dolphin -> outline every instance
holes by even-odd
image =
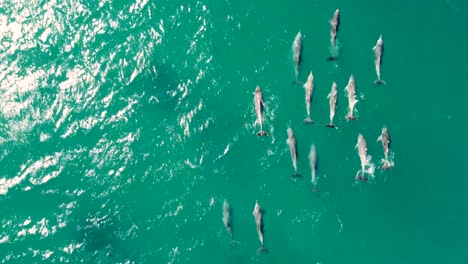
[[[339,9],[336,9],[332,18],[329,22],[330,24],[331,29],[330,30],[330,42],[332,49],[335,49],[336,47],[336,40],[339,28],[340,22],[340,13]],[[337,59],[336,56],[331,55],[327,60],[332,61],[330,60],[335,60]]]
[[[231,243],[234,244],[240,244],[240,242],[234,240],[233,237],[233,233],[232,214],[232,210],[230,205],[228,201],[225,198],[223,205],[223,217],[222,219],[225,227],[231,237]]]
[[[333,82],[330,93],[328,94],[327,99],[329,99],[330,113],[330,123],[325,125],[325,126],[330,128],[334,128],[336,127],[333,123],[333,121],[336,109],[337,101],[337,95],[338,91],[337,90],[337,86],[336,82]]]
[[[258,200],[256,200],[255,206],[253,211],[252,213],[254,217],[256,225],[256,227],[259,239],[261,243],[261,247],[259,248],[257,252],[260,253],[268,253],[268,251],[264,246],[264,231],[263,216],[265,212],[265,210],[261,208],[258,202]]]
[[[287,129],[288,138],[286,142],[288,144],[291,156],[292,162],[294,168],[295,174],[292,176],[295,177],[300,177],[299,173],[298,175],[297,164],[297,146],[295,137],[292,129],[290,128]]]
[[[391,169],[391,165],[389,161],[389,156],[390,140],[390,136],[388,130],[386,126],[385,125],[382,129],[381,135],[378,137],[377,141],[381,141],[384,152],[384,164],[379,168],[383,169]]]
[[[307,116],[304,120],[304,124],[313,124],[314,122],[310,117],[310,110],[312,97],[314,89],[314,77],[312,71],[311,71],[308,77],[306,82],[303,87],[304,87],[305,91],[305,96],[306,110]]]
[[[232,238],[233,233],[232,232],[232,211],[230,205],[227,200],[224,200],[223,207],[223,217],[222,219],[227,231],[228,231]]]
[[[362,176],[356,176],[356,180],[366,180],[368,179],[364,176],[365,168],[368,162],[367,161],[367,144],[365,138],[359,132],[358,139],[356,146],[361,163]]]
[[[346,117],[347,120],[356,120],[356,118],[353,114],[355,109],[355,106],[357,103],[358,102],[355,97],[355,92],[356,88],[354,76],[351,74],[349,81],[346,87],[345,88],[346,93],[347,91],[348,101],[348,114]]]
[[[377,80],[373,82],[375,83],[373,84],[380,84],[385,85],[386,83],[381,78],[381,70],[382,60],[384,48],[383,44],[382,35],[380,35],[379,39],[378,39],[376,44],[373,48],[373,49],[375,56],[375,61],[374,59],[376,73],[377,75]]]
[[[268,136],[268,135],[263,129],[263,112],[264,104],[262,92],[261,88],[258,86],[257,85],[254,96],[254,100],[255,108],[257,116],[257,120],[260,126],[260,131],[255,134],[258,136]]]
[[[316,172],[317,160],[317,156],[316,149],[314,144],[312,144],[311,147],[309,155],[309,160],[311,171],[311,180],[313,187],[313,191],[316,192],[317,192],[317,183]]]
[[[302,54],[302,33],[299,31],[296,36],[293,43],[292,48],[293,56],[293,60],[295,68],[295,72],[296,80],[297,80],[299,73],[299,67],[301,62]]]

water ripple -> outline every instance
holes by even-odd
[[[210,107],[211,101],[205,95],[214,90],[217,94],[222,90],[216,77],[209,77],[217,60],[213,57],[212,24],[209,7],[200,1],[180,6],[174,5],[161,6],[156,2],[145,0],[117,3],[105,0],[88,2],[77,0],[55,1],[18,0],[5,3],[0,18],[0,163],[8,168],[0,174],[0,198],[8,212],[1,217],[0,245],[6,246],[1,262],[92,262],[98,256],[113,257],[112,261],[129,263],[140,259],[122,248],[131,247],[132,239],[140,238],[156,219],[161,227],[169,228],[182,218],[192,226],[209,214],[211,208],[209,199],[196,201],[193,205],[184,201],[200,185],[206,182],[207,176],[203,174],[205,161],[223,158],[234,143],[229,142],[221,149],[214,148],[213,139],[206,135],[217,120]],[[127,191],[138,181],[164,189],[159,183],[184,185],[180,193],[168,193],[158,213],[145,220],[132,219],[130,201],[126,200]],[[165,101],[164,95],[172,97],[175,103],[167,108],[178,112],[160,117],[157,112],[147,111],[144,104],[152,99],[157,105]],[[165,65],[176,73],[172,83],[155,87],[164,90],[155,94],[147,84],[152,80],[167,77],[159,65]],[[185,251],[185,247],[177,249],[178,239],[165,243],[163,251],[172,250],[167,259],[176,262],[179,250]],[[152,128],[160,134],[167,133],[167,137],[151,135],[148,141],[142,142],[141,137],[150,133]],[[185,58],[174,58],[175,46],[182,47]],[[187,219],[186,207],[198,211],[194,219]],[[184,244],[196,248],[205,240],[194,240]],[[190,166],[195,174],[188,177],[182,172]],[[188,32],[185,37],[178,38],[181,28]],[[148,129],[140,123],[155,123]],[[172,12],[173,16],[161,15]]]

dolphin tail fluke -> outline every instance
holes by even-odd
[[[337,60],[337,57],[335,56],[331,56],[327,58],[327,61],[333,61]]]
[[[385,170],[391,170],[392,168],[392,166],[388,160],[386,160],[383,165],[379,166],[380,169]]]
[[[383,170],[391,170],[392,169],[391,165],[387,164],[385,164],[379,167],[379,168]]]
[[[359,180],[366,181],[368,180],[366,176],[362,175],[360,176],[356,176],[356,178],[355,179],[359,181]]]
[[[316,193],[317,191],[318,193],[318,190],[316,186],[314,186],[312,190],[312,192]]]
[[[386,85],[386,82],[380,79],[375,81],[374,80],[374,84],[379,85]]]
[[[261,130],[255,134],[257,135],[255,136],[268,136],[268,135],[265,131]]]
[[[302,178],[302,175],[298,174],[300,173],[294,172],[296,173],[292,175],[292,178]]]
[[[332,128],[336,128],[336,126],[332,123],[328,123],[330,124],[326,124],[325,127]]]
[[[315,123],[310,117],[306,117],[308,118],[305,118],[303,122],[305,123],[303,124],[314,124]]]
[[[349,120],[356,120],[356,117],[352,115],[348,115],[347,117],[346,115],[346,119]]]
[[[261,246],[257,251],[258,254],[261,255],[267,254],[269,253],[268,249],[267,249],[263,246]]]

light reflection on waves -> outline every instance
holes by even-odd
[[[51,211],[40,212],[33,208],[36,214],[33,218],[25,211],[16,212],[14,217],[1,216],[0,245],[14,245],[2,254],[1,261],[19,262],[27,255],[36,259],[73,260],[77,252],[83,252],[85,239],[68,238],[58,243],[56,248],[42,249],[39,244],[20,252],[16,245],[21,245],[22,241],[51,240],[73,231],[76,227],[72,220],[77,217],[76,208],[83,199],[90,199],[105,206],[110,195],[129,183],[125,170],[134,157],[133,142],[139,138],[140,130],[125,129],[132,120],[144,96],[142,89],[129,92],[124,88],[134,83],[140,75],[151,74],[149,68],[155,47],[161,43],[164,31],[162,19],[159,24],[150,23],[140,12],[153,13],[156,7],[144,0],[130,3],[130,10],[108,12],[112,9],[108,1],[103,1],[99,4],[102,12],[98,12],[86,2],[72,1],[19,1],[3,3],[4,12],[0,17],[0,146],[14,146],[38,141],[48,144],[62,140],[69,142],[78,141],[81,146],[52,153],[36,153],[39,146],[34,145],[34,154],[15,165],[18,169],[15,175],[0,174],[0,195],[13,193],[21,188],[27,197],[38,198],[35,189],[40,190],[41,199],[53,199],[56,195],[66,197],[67,203],[59,204]],[[101,226],[120,209],[107,210],[103,208],[99,212],[88,216],[82,228]],[[86,182],[85,189],[54,189],[51,179],[65,177],[70,181]],[[122,240],[133,237],[137,227],[133,225],[115,230],[114,235]],[[103,136],[95,141],[82,140],[84,134],[96,130],[113,130],[112,135]],[[6,149],[1,154],[2,161],[15,154]],[[38,126],[41,131],[40,136],[34,132]],[[57,52],[61,53],[61,57],[54,57]],[[47,218],[40,216],[47,213]]]
[[[0,79],[2,88],[0,106],[5,117],[9,118],[8,130],[13,138],[15,134],[29,131],[38,123],[55,121],[57,130],[70,113],[77,113],[96,104],[96,95],[100,87],[105,84],[114,90],[121,90],[121,83],[131,83],[148,65],[147,58],[150,58],[156,44],[160,43],[161,35],[152,27],[145,32],[134,35],[130,35],[119,43],[103,45],[99,48],[94,48],[96,44],[101,42],[100,35],[113,36],[116,31],[114,23],[130,24],[119,16],[111,17],[94,18],[87,24],[83,24],[79,28],[75,28],[73,21],[90,15],[92,12],[79,2],[75,1],[68,2],[52,9],[52,2],[47,3],[42,7],[33,8],[34,2],[23,7],[21,2],[11,7],[11,19],[16,19],[16,22],[9,22],[8,16],[0,16],[0,39],[5,40],[0,49],[6,58],[0,65],[1,72]],[[69,54],[67,58],[76,62],[74,66],[68,69],[64,62],[50,63],[28,68],[24,74],[18,60],[9,61],[10,56],[19,52],[30,52],[31,47],[40,46],[44,56],[49,53],[49,47],[61,41],[62,52]],[[59,88],[55,98],[48,97],[44,98],[36,91],[48,91],[50,85],[54,88]],[[30,18],[40,13],[45,16],[44,22],[38,23]],[[106,76],[115,72],[119,77],[118,82],[107,81]],[[133,11],[145,6],[145,2],[136,2]],[[24,112],[32,108],[38,111],[32,111],[27,121]],[[33,35],[46,29],[39,39]],[[21,120],[10,120],[16,117]],[[121,58],[117,62],[114,57]],[[111,48],[113,53],[108,55]],[[133,20],[129,15],[128,20]],[[133,48],[139,46],[138,50]]]
[[[213,64],[211,45],[211,40],[206,36],[212,26],[207,13],[209,9],[200,2],[196,4],[183,5],[178,8],[172,22],[164,24],[168,34],[179,31],[177,24],[183,21],[188,21],[183,25],[178,25],[185,28],[190,27],[190,33],[186,35],[188,44],[180,44],[181,36],[173,35],[174,39],[167,46],[185,47],[186,56],[180,61],[170,61],[171,55],[168,55],[167,60],[176,65],[173,69],[177,72],[178,77],[174,87],[170,87],[167,96],[174,99],[175,114],[169,113],[167,119],[161,122],[159,126],[158,134],[167,134],[167,137],[158,138],[156,143],[157,151],[155,168],[148,173],[155,175],[158,184],[155,188],[160,194],[160,209],[156,217],[150,217],[147,224],[151,228],[149,232],[166,239],[157,242],[154,246],[160,251],[160,255],[167,256],[164,262],[175,263],[183,261],[188,252],[204,245],[205,241],[198,239],[182,239],[182,235],[202,221],[211,209],[208,194],[203,194],[204,199],[194,194],[213,175],[206,165],[212,163],[214,159],[223,155],[225,144],[221,150],[214,146],[212,135],[209,131],[217,121],[215,115],[209,107],[214,93],[224,87],[216,86],[216,80],[210,80],[206,76],[212,76]],[[166,192],[175,188],[171,185],[177,185],[176,192]],[[164,102],[159,97],[157,101]],[[191,212],[188,218],[186,212]]]
[[[2,122],[2,132],[6,131],[7,135],[0,134],[0,143],[7,141],[15,141],[41,123],[55,123],[55,132],[59,132],[64,139],[72,135],[80,129],[89,130],[99,124],[108,125],[114,122],[127,121],[132,111],[132,106],[139,103],[139,95],[127,96],[128,105],[120,110],[110,113],[105,110],[120,91],[123,83],[130,84],[148,65],[147,58],[151,56],[155,45],[161,42],[161,35],[152,27],[136,36],[130,35],[119,43],[112,43],[117,45],[108,57],[108,47],[90,48],[102,41],[97,39],[99,35],[106,34],[112,36],[116,30],[115,23],[128,24],[132,23],[132,16],[125,16],[128,22],[119,15],[113,17],[109,14],[101,18],[94,18],[88,23],[76,28],[73,21],[89,17],[92,11],[78,1],[71,1],[56,5],[55,0],[38,7],[38,1],[19,2],[6,7],[12,17],[0,16],[0,39],[4,40],[0,48],[5,59],[0,65],[1,98],[0,107],[6,122]],[[39,64],[28,68],[24,73],[18,59],[11,61],[11,55],[20,52],[30,52],[31,47],[39,45],[44,54],[48,53],[51,45],[64,41],[63,50],[75,62],[73,67],[69,68],[61,62],[44,65]],[[145,1],[138,1],[132,5],[132,11],[137,12],[147,5]],[[81,113],[85,113],[90,110],[99,110],[79,120],[75,118]],[[105,80],[109,73],[120,77],[117,81]],[[45,18],[39,23],[31,18],[39,14]],[[104,87],[113,89],[108,96],[102,91]],[[24,53],[25,57],[37,57],[33,54]],[[38,39],[33,35],[44,30]],[[50,95],[50,85],[55,91]],[[50,135],[41,136],[45,141]],[[115,60],[116,55],[121,61]],[[17,22],[11,22],[12,18]]]
[[[135,155],[132,148],[134,141],[140,137],[140,130],[130,131],[124,128],[138,116],[134,114],[146,97],[136,89],[133,94],[123,87],[134,84],[140,75],[154,74],[153,70],[148,70],[156,46],[161,43],[167,23],[162,20],[142,27],[144,12],[154,17],[155,5],[143,0],[129,3],[129,9],[116,12],[107,12],[112,8],[108,1],[101,1],[97,12],[86,3],[77,1],[48,2],[38,7],[39,1],[17,2],[9,6],[9,17],[16,18],[16,23],[6,22],[8,17],[0,15],[0,38],[10,38],[0,45],[1,56],[7,58],[0,63],[0,101],[1,115],[0,143],[39,140],[29,138],[36,127],[41,126],[40,140],[45,144],[59,140],[78,141],[79,147],[54,153],[35,155],[24,162],[24,167],[15,175],[0,176],[8,186],[5,192],[14,187],[30,191],[42,185],[43,195],[60,194],[62,189],[47,189],[49,179],[79,173],[78,181],[85,182],[88,188],[65,191],[70,201],[53,210],[58,219],[33,218],[25,225],[26,217],[15,219],[11,222],[7,234],[0,233],[0,241],[17,242],[37,236],[48,237],[62,228],[72,228],[69,222],[83,196],[95,199],[104,206],[109,195],[128,183],[123,174]],[[211,26],[206,17],[206,6],[199,2],[194,5],[181,7],[177,14],[190,17],[196,27],[187,44],[187,61],[183,63],[196,70],[183,78],[176,90],[181,96],[177,103],[177,112],[182,112],[172,126],[172,139],[169,145],[190,143],[215,122],[215,117],[207,110],[204,100],[192,100],[198,96],[192,90],[211,89],[209,85],[214,80],[206,80],[212,61],[210,43],[204,39],[205,33]],[[32,249],[25,254],[42,259],[67,259],[85,247],[83,239],[64,241],[62,247],[48,250]],[[120,209],[109,210],[103,209],[85,218],[82,229],[92,230],[94,226],[106,226],[106,221]],[[13,54],[20,53],[24,57],[31,57],[33,47],[38,57],[51,55],[51,49],[57,47],[65,57],[54,60],[34,63],[32,58],[26,63],[14,58]],[[196,159],[186,157],[202,166],[204,155],[218,156],[226,150],[209,152],[208,145],[198,148]],[[105,130],[116,132],[97,139],[93,142],[84,141],[84,135],[92,131]],[[165,164],[170,173],[177,174],[185,160],[176,160],[170,164]],[[139,227],[131,226],[125,231],[115,230],[124,237],[131,237]],[[188,180],[187,186],[193,186],[202,181],[201,175]],[[21,255],[12,250],[9,259],[21,259]],[[164,215],[170,216],[172,205],[165,208]],[[77,166],[76,161],[87,162],[86,167]],[[122,28],[132,29],[128,34],[122,34]],[[23,72],[23,67],[28,64],[34,65]],[[169,151],[176,151],[181,149],[169,147]],[[44,230],[49,230],[49,235],[43,235]],[[42,15],[44,20],[34,20]],[[111,39],[110,44],[102,39]],[[188,195],[189,189],[180,199]],[[173,23],[180,23],[182,17]],[[177,210],[181,204],[174,204]]]
[[[172,35],[173,39],[169,39],[168,47],[171,43],[175,46],[186,47],[185,53],[188,54],[180,61],[176,61],[175,71],[181,75],[175,88],[167,92],[168,96],[176,99],[175,108],[177,115],[176,120],[177,126],[164,122],[160,125],[161,129],[165,129],[169,137],[169,143],[163,139],[156,144],[168,152],[163,159],[168,160],[172,163],[161,162],[157,170],[162,177],[169,177],[165,179],[157,179],[164,181],[170,180],[187,166],[193,169],[200,167],[204,161],[204,157],[210,152],[204,144],[200,147],[194,147],[195,149],[188,149],[187,143],[191,144],[200,139],[200,135],[215,122],[215,117],[206,106],[204,95],[209,94],[213,88],[211,84],[213,81],[205,78],[212,70],[211,42],[206,36],[206,32],[211,28],[207,7],[201,2],[187,5],[174,5],[174,15],[169,19],[168,32],[178,32],[181,25],[180,21],[187,21],[185,27],[190,28],[190,32],[186,36],[188,44],[180,46],[180,36]],[[186,158],[180,158],[184,153],[191,153]],[[166,56],[168,60],[171,55]],[[195,183],[191,182],[189,186]]]
[[[29,161],[27,165],[22,165],[20,171],[18,175],[11,179],[1,178],[0,181],[0,195],[8,193],[8,189],[14,187],[19,184],[28,177],[31,184],[36,185],[40,185],[45,183],[51,179],[56,177],[59,175],[63,168],[62,166],[57,166],[62,153],[56,153],[52,156],[47,156],[43,158],[36,161]],[[24,190],[28,190],[32,187],[27,186]]]

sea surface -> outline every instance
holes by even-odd
[[[371,0],[349,1],[327,0],[226,0],[2,0],[0,4],[0,263],[355,263],[455,263],[468,263],[468,0]],[[304,89],[295,82],[291,45],[299,30],[303,35],[303,57],[297,80],[304,82],[313,70],[315,86],[310,114],[316,125],[304,125],[305,112]],[[359,132],[366,139],[374,170],[367,182],[354,180],[361,166],[355,146]],[[342,12],[338,36],[339,56],[335,62],[325,61],[330,54],[330,20],[336,8]],[[252,95],[257,84],[263,89],[266,137],[259,137]],[[347,105],[345,87],[351,74],[356,78],[357,121],[346,121]],[[257,199],[264,210],[265,245],[269,254],[256,254],[260,245],[252,212]],[[377,139],[385,125],[391,134],[392,171],[379,170],[384,151]],[[387,85],[376,86],[373,47],[381,33],[385,48],[381,75]],[[293,169],[286,141],[288,126],[295,130],[300,178],[292,179]],[[329,121],[328,93],[334,80],[338,86],[338,105],[335,120],[338,129],[324,128]],[[316,146],[318,157],[318,192],[313,192],[308,157],[311,144]],[[227,198],[233,210],[233,243],[222,222],[222,204]]]

